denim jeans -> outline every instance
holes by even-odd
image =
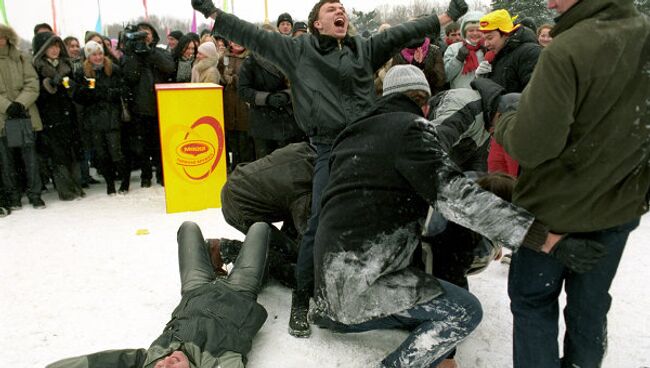
[[[310,295],[313,293],[314,283],[314,260],[313,258],[315,237],[318,224],[321,205],[321,199],[325,188],[329,180],[329,160],[331,152],[331,146],[323,144],[315,144],[317,155],[314,167],[314,174],[312,186],[312,193],[311,214],[308,222],[307,229],[304,234],[299,248],[298,259],[296,266],[297,291],[308,291]]]
[[[573,272],[551,256],[521,247],[513,256],[510,268],[508,289],[514,321],[513,352],[514,368],[540,368],[573,367],[589,368],[600,367],[607,346],[607,315],[611,302],[611,297],[608,292],[618,267],[629,233],[640,224],[638,219],[626,224],[600,231],[571,235],[598,241],[606,246],[607,254],[591,271],[581,274]],[[557,343],[559,310],[558,299],[563,286],[567,297],[567,302],[564,314],[566,328],[563,357],[561,360]]]
[[[434,368],[447,357],[454,347],[470,334],[479,324],[482,318],[482,309],[479,300],[466,290],[443,280],[439,280],[445,292],[441,295],[428,302],[417,305],[410,309],[390,316],[369,321],[355,325],[346,325],[330,320],[317,317],[315,322],[322,327],[328,328],[337,332],[354,333],[380,329],[405,329],[411,332],[405,341],[382,361],[382,367],[430,367]]]

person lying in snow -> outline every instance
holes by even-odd
[[[111,350],[63,360],[50,364],[46,368],[99,368],[103,367],[122,368],[243,368],[254,337],[267,318],[267,311],[256,301],[266,267],[270,233],[269,225],[262,223],[252,224],[229,276],[218,277],[211,262],[209,241],[204,240],[200,228],[193,222],[184,222],[178,230],[179,262],[182,298],[160,336],[146,349]],[[238,252],[230,250],[226,253],[222,248],[222,255],[226,264],[233,260],[226,257],[225,253],[233,254]]]
[[[346,128],[334,142],[330,164],[331,176],[322,201],[322,211],[315,244],[316,294],[312,316],[316,325],[342,332],[360,332],[374,329],[403,328],[412,331],[407,339],[381,362],[384,367],[434,367],[441,363],[449,352],[478,326],[482,313],[479,301],[466,290],[443,281],[410,266],[413,252],[419,245],[422,221],[430,204],[449,220],[513,249],[523,246],[539,251],[549,252],[554,246],[573,250],[580,247],[570,241],[557,242],[561,237],[551,233],[528,212],[482,189],[473,181],[465,177],[448,156],[450,142],[456,142],[460,132],[456,125],[435,126],[423,118],[428,109],[429,87],[423,74],[418,68],[408,65],[393,67],[385,77],[384,94],[371,114]]]

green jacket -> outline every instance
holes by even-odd
[[[552,32],[554,40],[542,53],[530,82],[524,91],[517,112],[504,114],[496,126],[495,137],[510,155],[520,163],[522,171],[512,201],[534,213],[537,219],[556,232],[587,232],[605,229],[631,221],[648,210],[648,193],[650,184],[650,19],[635,10],[632,0],[587,0],[579,2],[561,16]]]

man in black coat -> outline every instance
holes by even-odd
[[[154,27],[148,23],[141,23],[136,26],[138,31],[147,33],[144,43],[146,47],[137,47],[137,43],[130,40],[126,42],[126,52],[123,63],[124,80],[130,88],[133,95],[133,99],[130,104],[132,119],[129,125],[128,135],[130,140],[130,147],[133,155],[139,158],[141,171],[141,187],[151,187],[152,165],[156,167],[156,178],[159,184],[163,183],[157,104],[154,88],[154,84],[167,82],[175,70],[175,64],[170,53],[157,47],[160,38]],[[127,192],[130,184],[123,182],[120,188],[121,192]]]
[[[267,312],[256,300],[261,287],[266,266],[270,232],[269,225],[262,223],[254,224],[249,230],[236,260],[225,256],[236,252],[220,250],[225,262],[235,261],[233,270],[228,277],[218,277],[211,261],[210,244],[203,238],[200,228],[193,222],[184,222],[177,233],[182,298],[160,336],[146,349],[111,350],[62,360],[47,366],[47,368],[65,368],[76,367],[99,368],[105,367],[124,368],[158,368],[181,367],[212,368],[216,367],[229,368],[243,367],[246,361],[246,354],[250,351],[253,338],[267,319]]]
[[[360,36],[349,36],[348,31],[349,20],[345,9],[338,0],[320,0],[311,10],[308,21],[311,34],[307,37],[291,38],[257,29],[255,25],[241,20],[216,8],[211,0],[192,0],[192,6],[206,17],[212,17],[215,21],[214,33],[235,41],[278,66],[290,80],[296,121],[316,147],[317,155],[314,172],[311,218],[301,244],[297,268],[297,291],[293,297],[289,330],[291,334],[301,337],[309,336],[310,330],[306,317],[310,297],[313,292],[313,242],[318,222],[321,194],[328,180],[328,164],[331,145],[337,135],[348,125],[369,111],[375,100],[373,74],[399,50],[413,39],[425,36],[432,31],[439,34],[440,26],[457,19],[467,11],[467,5],[464,0],[452,0],[446,13],[419,18],[395,27],[366,39]]]

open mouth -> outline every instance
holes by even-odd
[[[344,27],[345,25],[345,19],[341,18],[336,18],[334,24],[336,27]]]

